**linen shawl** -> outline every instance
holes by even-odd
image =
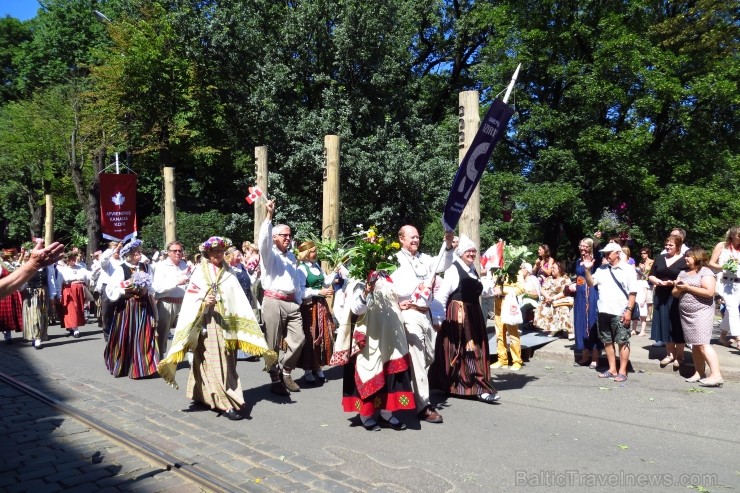
[[[351,301],[346,302],[339,324],[332,361],[345,359],[341,356],[356,356],[355,381],[359,396],[364,400],[384,386],[386,374],[399,373],[408,370],[408,345],[398,303],[398,297],[392,283],[380,278],[376,284],[374,292],[369,296],[367,312],[359,317],[353,331],[365,334],[365,347],[359,348],[356,344],[356,338],[350,337],[351,327]],[[355,297],[354,290],[359,284],[354,281],[348,288],[349,296]]]
[[[265,338],[259,326],[249,302],[231,268],[224,261],[215,273],[211,262],[203,261],[193,274],[187,288],[178,320],[172,344],[166,356],[158,365],[158,372],[164,380],[175,388],[179,388],[175,380],[176,365],[184,359],[187,352],[196,349],[200,335],[210,311],[217,315],[218,323],[223,333],[227,349],[234,350],[239,349],[254,355],[262,356],[267,369],[277,361],[277,354],[269,349]],[[210,292],[215,292],[217,299],[216,305],[211,308],[205,305],[204,300]]]

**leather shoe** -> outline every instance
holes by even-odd
[[[243,416],[236,411],[236,410],[232,408],[222,414],[227,417],[230,420],[242,420]]]
[[[290,393],[283,383],[284,382],[278,381],[274,382],[272,382],[271,387],[271,393],[279,395],[284,396],[288,396],[291,394]]]
[[[381,427],[386,428],[390,428],[399,431],[404,430],[408,427],[404,423],[400,422],[397,418],[393,417],[389,420],[387,420],[381,416],[380,416],[378,421]]]
[[[425,421],[429,423],[442,423],[443,421],[442,416],[430,407],[426,407],[425,409],[418,414],[419,420]]]
[[[284,385],[290,392],[300,392],[300,388],[293,380],[290,374],[281,373],[281,377]]]

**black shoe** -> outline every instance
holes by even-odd
[[[319,382],[319,384],[324,384],[328,382],[328,378],[324,375],[325,376],[320,376],[316,373],[318,372],[313,372],[313,374],[317,382]]]
[[[241,420],[244,418],[243,417],[239,412],[232,408],[222,414],[225,416],[230,420]]]
[[[284,396],[288,396],[291,394],[290,393],[283,383],[280,381],[275,381],[277,382],[272,382],[271,387],[270,391],[274,394]]]
[[[389,420],[387,420],[380,415],[379,420],[380,426],[386,428],[391,428],[398,431],[404,430],[408,427],[404,423],[400,422],[397,418],[393,417]]]
[[[369,419],[369,420],[363,423],[362,424],[362,425],[366,430],[371,431],[381,431],[381,426],[373,419]]]

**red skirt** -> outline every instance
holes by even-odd
[[[20,332],[23,330],[22,309],[22,299],[20,291],[14,291],[12,294],[0,300],[0,331],[9,331]]]
[[[84,307],[85,297],[82,283],[74,283],[72,284],[63,286],[61,299],[63,323],[65,328],[70,329],[85,325]]]

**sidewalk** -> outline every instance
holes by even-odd
[[[672,364],[660,369],[659,361],[666,356],[666,347],[653,347],[654,342],[650,338],[650,324],[648,323],[647,337],[632,336],[630,340],[630,371],[639,372],[663,373],[670,374],[674,373]],[[718,329],[712,339],[712,345],[718,356],[723,379],[727,382],[740,382],[740,351],[720,345],[717,339]],[[541,346],[532,348],[532,357],[550,360],[568,362],[575,362],[575,341],[566,339],[556,339],[551,342]],[[678,373],[683,377],[693,376],[694,370],[691,350],[687,346],[684,351],[684,356],[686,364],[681,367]],[[606,356],[602,350],[599,368],[606,365]],[[523,357],[528,352],[523,349]]]

